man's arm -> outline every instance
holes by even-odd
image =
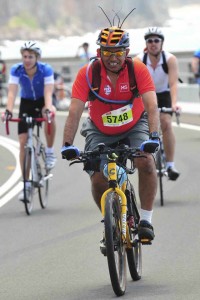
[[[170,92],[172,104],[172,109],[175,110],[176,110],[177,106],[177,102],[178,84],[178,63],[176,58],[174,55],[170,57],[168,61],[168,76]]]
[[[85,106],[85,103],[82,101],[78,99],[74,98],[72,98],[71,103],[69,109],[69,114],[66,120],[63,137],[63,145],[65,145],[65,143],[72,145],[77,131],[78,130],[79,122]]]
[[[194,76],[197,76],[198,73],[200,77],[199,70],[199,66],[200,58],[196,57],[193,57],[191,63],[192,73],[193,71]]]
[[[52,97],[54,88],[54,84],[45,84],[44,89],[44,93],[45,105],[45,109],[49,109],[51,112],[52,108]]]
[[[11,112],[13,111],[14,103],[17,95],[18,89],[18,85],[16,84],[9,84],[8,89],[8,96],[6,109],[10,111]]]
[[[159,114],[158,110],[156,93],[154,91],[150,91],[143,94],[142,95],[143,102],[145,107],[145,111],[147,112],[148,116],[149,132],[159,132]]]

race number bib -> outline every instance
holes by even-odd
[[[102,115],[102,118],[104,126],[115,127],[123,126],[124,125],[129,123],[133,120],[132,105],[133,104],[129,104],[123,107],[109,112]]]

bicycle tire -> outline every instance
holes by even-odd
[[[117,201],[115,192],[110,192],[106,197],[104,226],[105,224],[105,233],[106,249],[108,265],[110,277],[112,285],[114,291],[117,296],[121,296],[125,293],[126,287],[126,256],[125,245],[122,239],[121,224],[121,207],[119,201]]]
[[[32,166],[32,158],[31,151],[33,151],[29,148],[26,148],[25,151],[23,169],[23,179],[24,187],[23,185],[24,199],[25,210],[27,214],[27,215],[31,215],[34,205],[34,196],[35,188],[33,182],[33,171],[31,167],[29,166]],[[28,195],[26,187],[26,182],[29,182],[30,186],[30,192]],[[28,174],[27,175],[27,170],[29,170]]]
[[[127,260],[130,274],[133,281],[136,281],[141,279],[142,271],[142,247],[137,235],[138,232],[137,227],[138,229],[139,219],[139,213],[137,207],[136,197],[135,194],[134,189],[131,183],[130,182],[128,189],[128,195],[126,191],[126,193],[127,197],[130,202],[129,203],[131,206],[132,215],[134,220],[134,224],[133,228],[128,227],[128,232],[130,240],[132,243],[132,248],[126,248]]]
[[[37,159],[38,159],[39,166],[38,173],[40,179],[39,180],[39,186],[38,190],[39,194],[39,201],[42,209],[44,209],[46,208],[48,204],[49,188],[49,178],[48,180],[49,171],[47,170],[45,162],[46,158],[45,154],[45,150],[43,146],[41,146],[41,149]]]
[[[163,206],[164,206],[164,199],[163,182],[163,171],[162,154],[161,149],[160,149],[157,154],[157,172],[159,183],[160,199],[160,205]]]

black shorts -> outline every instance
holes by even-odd
[[[170,92],[168,91],[164,92],[155,94],[157,95],[158,108],[166,107],[167,108],[171,108],[171,99]],[[170,112],[166,112],[171,115],[173,114]]]
[[[41,117],[42,115],[41,111],[44,106],[44,98],[41,98],[37,100],[32,100],[21,98],[20,106],[19,111],[19,118],[21,118],[25,113],[33,117]],[[27,132],[27,124],[24,122],[19,122],[18,125],[18,134],[25,133]]]

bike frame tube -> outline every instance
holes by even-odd
[[[31,162],[32,166],[31,164],[31,168],[33,171],[33,182],[37,182],[39,181],[37,169],[36,164],[36,159],[35,154],[36,154],[34,150],[33,143],[33,129],[34,128],[30,127],[28,129],[28,136],[27,143],[25,147],[30,148],[31,150],[31,158],[32,156]]]

